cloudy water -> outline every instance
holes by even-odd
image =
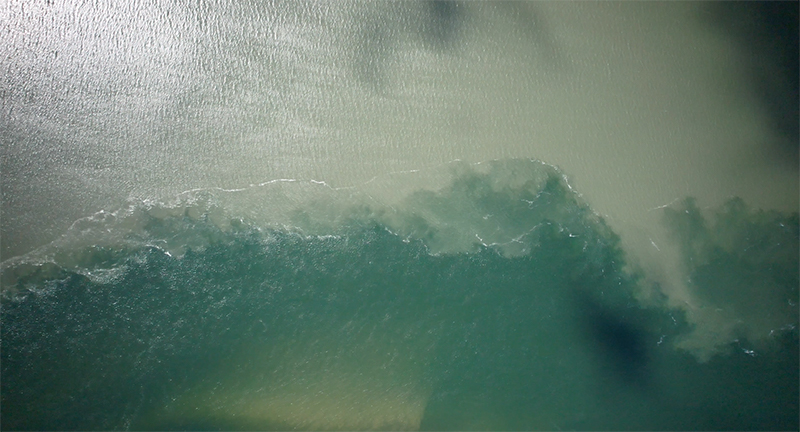
[[[2,69],[2,330],[2,427],[9,430],[344,430],[389,429],[528,430],[798,429],[798,289],[799,281],[797,3],[345,2],[11,2],[0,9]]]

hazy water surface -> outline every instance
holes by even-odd
[[[89,3],[13,1],[2,8],[2,225],[2,417],[4,429],[249,429],[412,429],[511,430],[798,429],[798,298],[797,5],[768,3],[356,2]]]

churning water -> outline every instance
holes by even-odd
[[[100,2],[13,2],[3,7],[2,230],[2,423],[4,429],[372,430],[379,429],[540,430],[798,429],[798,308],[797,5],[662,3],[504,3]]]

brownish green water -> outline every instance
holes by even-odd
[[[0,241],[0,419],[5,430],[798,430],[798,224],[797,3],[603,2],[289,2],[11,1],[0,7]]]

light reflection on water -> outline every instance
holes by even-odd
[[[249,2],[176,4],[11,1],[0,13],[4,23],[2,146],[2,256],[4,303],[3,342],[3,420],[21,428],[84,428],[527,429],[654,427],[735,429],[796,428],[797,394],[776,376],[796,374],[798,173],[796,135],[785,121],[796,103],[796,74],[779,61],[784,52],[760,20],[771,7],[674,3]],[[786,397],[765,408],[753,402],[771,391]],[[332,288],[360,290],[367,298],[331,295]],[[561,291],[601,290],[601,299]],[[740,418],[733,411],[775,414]]]

